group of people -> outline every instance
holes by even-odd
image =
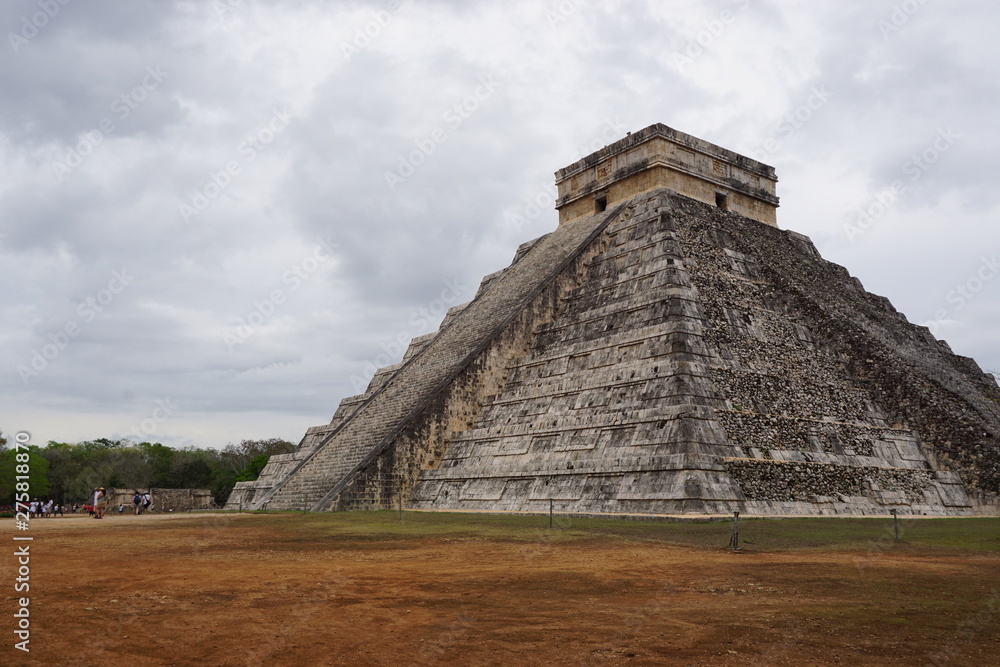
[[[29,503],[29,514],[31,518],[41,518],[54,516],[55,514],[64,515],[64,506],[60,504],[56,504],[51,498],[46,502],[36,499]]]
[[[138,490],[136,490],[132,500],[133,506],[133,513],[137,515],[144,513],[151,505],[151,499],[149,493],[140,494]],[[123,508],[120,507],[120,513]]]
[[[93,506],[95,518],[99,519],[103,518],[107,510],[107,491],[103,486],[95,490]],[[136,489],[132,501],[134,514],[138,515],[142,514],[151,507],[151,498],[149,492],[141,493]],[[124,505],[119,503],[118,510],[119,515],[124,512]]]
[[[75,514],[82,511],[95,515],[95,506],[86,504],[63,504],[57,503],[52,499],[45,501],[38,499],[29,502],[28,511],[31,518],[41,518],[52,517],[58,515],[63,517],[66,513]]]
[[[90,504],[63,504],[57,503],[52,499],[45,501],[37,498],[31,501],[28,506],[28,511],[30,518],[39,518],[52,517],[58,515],[63,516],[67,513],[75,514],[80,511],[87,512],[95,518],[100,519],[104,517],[108,510],[109,500],[107,491],[105,487],[97,487],[94,492]],[[152,508],[152,499],[148,492],[142,493],[136,489],[132,498],[133,513],[136,515],[143,514]],[[117,508],[112,508],[112,513],[117,509],[117,514],[123,514],[125,510],[125,505],[120,503]],[[0,507],[1,511],[9,508]]]

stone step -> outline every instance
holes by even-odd
[[[555,276],[558,270],[586,245],[611,217],[607,215],[581,219],[542,238],[518,261],[498,276],[467,306],[454,314],[447,325],[417,353],[406,362],[331,435],[329,441],[319,448],[292,473],[299,484],[312,483],[312,489],[331,489],[346,478],[356,466],[404,425],[409,418],[447,384],[475,355],[539,290],[547,276]],[[273,488],[261,502],[268,501],[270,506],[282,503],[284,495],[292,503],[314,497],[296,490],[294,485],[285,490],[287,481]]]

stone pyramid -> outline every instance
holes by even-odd
[[[237,484],[226,508],[338,510],[384,508],[500,511],[548,511],[627,514],[727,513],[737,510],[753,514],[902,514],[965,515],[998,512],[1000,485],[1000,387],[971,360],[954,354],[925,328],[911,324],[884,298],[869,293],[842,267],[822,259],[808,237],[777,228],[774,168],[661,125],[653,125],[556,172],[560,221],[557,230],[520,246],[511,266],[484,279],[473,301],[451,309],[437,332],[413,340],[401,363],[379,370],[364,394],[344,399],[328,425],[309,428],[296,453],[272,457],[258,481]]]

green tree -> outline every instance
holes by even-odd
[[[82,467],[81,457],[74,452],[75,445],[50,441],[40,454],[50,463],[49,474],[52,495],[59,503],[81,500],[72,489],[74,479],[80,474]]]
[[[27,451],[21,450],[9,449],[0,453],[0,503],[9,504],[15,502],[15,492],[29,494],[29,498],[48,499],[50,492],[50,486],[48,477],[49,463],[41,454],[38,447],[32,446]],[[17,480],[18,475],[28,475],[27,486],[17,486],[26,480]]]
[[[151,468],[143,451],[137,447],[129,445],[112,450],[107,454],[108,462],[112,469],[112,474],[108,482],[109,486],[116,487],[127,487],[136,488],[148,485],[151,475]]]
[[[222,451],[192,447],[176,449],[157,443],[100,438],[93,440],[70,443],[50,441],[44,449],[35,451],[35,455],[43,458],[46,463],[32,466],[32,473],[46,469],[48,486],[44,491],[60,502],[80,502],[89,500],[96,486],[135,488],[206,488],[211,490],[217,503],[224,503],[237,479],[256,479],[270,455],[291,452],[296,448],[292,443],[275,438],[243,441],[238,446],[230,444]],[[14,479],[7,475],[4,481]],[[38,489],[43,488],[39,479]]]
[[[159,443],[142,442],[137,445],[144,455],[149,468],[149,479],[147,483],[149,487],[167,488],[170,481],[170,472],[176,450]]]
[[[136,480],[136,457],[129,452],[130,441],[100,439],[75,443],[60,443],[51,441],[41,453],[50,463],[50,477],[53,481],[53,497],[62,502],[80,502],[89,500],[96,485],[109,487],[130,484]]]
[[[168,479],[168,488],[210,488],[212,480],[212,467],[207,459],[211,457],[210,453],[205,450],[187,448],[175,452]]]
[[[269,438],[258,440],[243,439],[238,446],[230,443],[223,449],[220,456],[223,464],[218,471],[212,487],[213,495],[217,504],[224,504],[237,481],[252,481],[249,477],[244,479],[244,475],[249,474],[253,475],[252,479],[256,479],[259,475],[260,469],[254,473],[249,470],[253,461],[262,457],[265,465],[267,460],[271,455],[289,453],[295,451],[296,447],[293,443],[277,438]]]
[[[249,481],[254,481],[258,479],[261,472],[268,462],[270,455],[262,454],[253,458],[248,465],[235,479],[236,482]]]
[[[295,445],[288,441],[277,438],[258,440],[243,439],[239,445],[228,444],[222,451],[222,455],[228,462],[234,473],[239,474],[247,468],[251,460],[259,456],[289,453],[295,450]]]

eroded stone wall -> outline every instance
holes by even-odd
[[[966,513],[972,505],[964,487],[995,494],[998,442],[997,389],[970,360],[955,356],[924,329],[908,323],[884,298],[870,294],[841,267],[821,259],[806,237],[756,225],[738,216],[718,212],[682,198],[677,202],[691,220],[684,241],[687,259],[710,321],[706,336],[717,357],[712,377],[728,404],[717,413],[732,442],[741,446],[752,463],[727,462],[749,500],[803,500],[809,479],[822,480],[812,500],[818,504],[849,500],[856,507],[903,504],[923,513]],[[908,480],[904,500],[899,480]]]
[[[152,511],[185,511],[216,508],[211,491],[206,489],[118,488],[108,489],[109,508],[114,511],[119,505],[123,505],[126,511],[132,512],[133,506],[133,498],[137,489],[140,494],[150,493]]]
[[[329,506],[357,474],[367,468],[449,385],[526,306],[580,249],[586,247],[605,222],[602,216],[582,219],[542,238],[459,312],[418,352],[389,374],[383,385],[369,396],[279,483],[253,501],[255,507],[280,508],[312,507],[318,509]]]
[[[517,362],[502,393],[484,408],[476,425],[454,441],[437,470],[424,472],[412,500],[417,508],[544,510],[551,499],[560,511],[664,513],[695,511],[800,514],[903,512],[964,515],[973,509],[960,475],[975,479],[979,473],[939,471],[934,446],[928,446],[911,420],[900,419],[900,406],[884,402],[886,393],[851,371],[851,349],[826,335],[835,326],[815,318],[850,318],[857,303],[865,304],[858,321],[864,324],[875,306],[877,326],[921,347],[928,368],[952,367],[956,386],[971,381],[968,391],[988,391],[966,360],[937,358],[949,353],[838,268],[820,258],[807,239],[680,196],[663,194],[637,198],[631,212],[611,224],[595,245],[598,254],[586,262],[580,286],[561,301],[555,320],[538,331],[529,354]],[[904,381],[919,388],[929,379],[912,373]],[[871,354],[880,358],[899,354],[884,348]]]
[[[414,341],[401,363],[378,372],[364,395],[345,399],[329,425],[312,428],[296,453],[273,458],[259,481],[237,490],[257,506],[323,509],[394,507],[401,498],[407,508],[546,511],[551,501],[558,511],[628,513],[747,512],[765,514],[866,514],[877,513],[968,514],[997,508],[1000,391],[971,360],[955,356],[923,328],[908,323],[884,298],[869,294],[843,268],[822,259],[808,239],[663,189],[636,196],[617,210],[563,225],[556,232],[521,246],[511,267],[485,278],[473,302],[452,309],[439,331]]]

